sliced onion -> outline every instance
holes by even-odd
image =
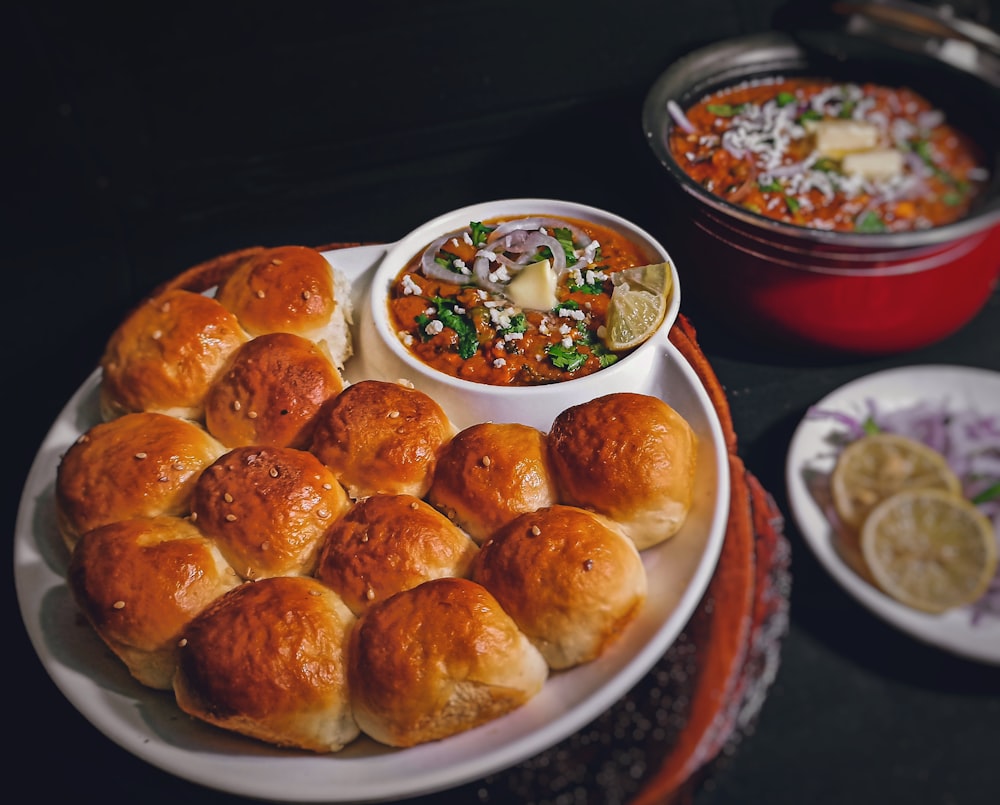
[[[471,280],[471,276],[450,270],[437,262],[435,258],[447,242],[454,238],[462,238],[466,230],[460,230],[440,237],[429,245],[425,250],[421,259],[421,268],[424,275],[428,278],[451,283],[460,282],[467,282]]]
[[[667,100],[667,109],[671,117],[678,126],[680,128],[688,134],[696,134],[697,130],[685,114],[679,105],[673,99]]]
[[[553,218],[537,217],[532,217],[503,222],[490,235],[488,239],[489,243],[516,230],[538,230],[544,228],[551,231],[557,228],[568,229],[571,233],[575,245],[585,248],[592,240],[583,230],[569,222]]]

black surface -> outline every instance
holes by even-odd
[[[246,245],[395,239],[437,213],[493,197],[554,196],[601,206],[636,221],[668,245],[686,221],[665,200],[663,175],[642,138],[640,114],[644,91],[673,59],[700,44],[770,27],[785,10],[779,2],[522,2],[436,2],[368,3],[297,14],[290,6],[249,2],[220,11],[187,1],[156,8],[37,2],[7,11],[4,238],[8,461],[13,473],[5,500],[5,521],[12,530],[22,481],[53,418],[95,365],[104,342],[126,309],[155,284],[196,262]],[[789,518],[793,581],[791,621],[779,672],[755,728],[716,765],[696,796],[697,805],[732,803],[993,803],[1000,792],[1000,669],[954,658],[893,630],[850,599],[815,561]],[[964,330],[931,347],[887,358],[820,358],[767,351],[713,318],[710,299],[685,298],[683,306],[729,396],[743,459],[785,510],[784,458],[792,432],[808,405],[848,380],[889,366],[955,362],[1000,370],[1000,297],[997,293]],[[8,787],[40,798],[81,797],[107,803],[236,801],[161,773],[112,744],[79,716],[48,680],[20,623],[11,574],[6,574]],[[995,3],[955,5],[999,26],[1000,8]]]

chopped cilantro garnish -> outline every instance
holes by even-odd
[[[705,106],[708,112],[720,117],[732,117],[738,114],[745,108],[745,104],[709,104]]]
[[[758,187],[763,192],[776,192],[780,193],[783,189],[781,183],[776,179],[772,178],[765,182],[758,181]]]
[[[571,281],[568,284],[568,289],[572,292],[579,292],[592,295],[598,295],[604,292],[604,281],[600,279],[595,279],[593,283],[582,282],[581,284],[577,284]],[[601,271],[604,267],[595,266],[595,271]],[[570,274],[571,278],[574,275]]]
[[[875,211],[869,211],[855,221],[855,231],[873,233],[882,232],[886,231],[886,225]]]
[[[481,246],[485,244],[489,235],[497,227],[491,227],[480,222],[470,222],[470,232],[473,243],[477,246]]]
[[[519,312],[510,318],[510,325],[501,329],[500,332],[507,333],[527,332],[527,318],[524,312]]]
[[[793,93],[785,91],[780,91],[776,97],[776,102],[779,107],[783,107],[795,102],[795,96]]]
[[[793,213],[797,212],[800,208],[800,202],[796,198],[792,196],[786,195],[784,199],[787,209],[789,213]]]
[[[436,257],[435,255],[434,261],[446,269],[458,275],[463,275],[463,272],[455,265],[455,261],[459,259],[459,257],[453,253],[441,249]]]
[[[950,184],[958,190],[963,190],[965,183],[948,173],[938,166],[934,159],[934,155],[929,141],[925,140],[913,140],[909,142],[911,148],[932,171],[936,177],[945,182]]]
[[[838,172],[837,162],[829,157],[821,157],[814,162],[812,166],[813,169],[824,172]]]
[[[942,200],[945,205],[954,207],[962,203],[962,195],[957,192],[948,192],[943,195]]]
[[[554,366],[569,372],[579,369],[586,362],[586,356],[580,353],[575,347],[567,348],[560,343],[550,345],[545,349]]]
[[[855,101],[849,99],[844,101],[838,114],[839,119],[851,119],[853,115],[856,105]]]
[[[971,502],[978,505],[995,499],[1000,498],[1000,482],[996,482],[971,498]]]
[[[556,228],[553,235],[563,248],[566,256],[567,265],[574,265],[577,261],[571,230],[567,228]]]
[[[878,425],[870,415],[862,423],[862,429],[866,435],[871,435],[880,433],[882,429]]]
[[[807,109],[797,118],[797,122],[801,123],[802,121],[811,120],[822,120],[823,116],[819,111],[812,109]]]
[[[430,301],[434,304],[438,320],[445,326],[455,331],[458,337],[458,351],[461,358],[467,359],[476,354],[479,348],[479,344],[475,328],[469,319],[464,315],[458,313],[454,310],[456,301],[434,296]],[[432,319],[427,314],[421,314],[416,317],[422,339],[426,340],[430,337],[426,332],[426,327]]]

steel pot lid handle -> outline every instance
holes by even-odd
[[[994,86],[1000,87],[1000,33],[967,19],[955,16],[951,8],[945,5],[938,8],[906,0],[877,0],[877,2],[835,2],[830,9],[835,13],[847,16],[847,31],[853,34],[880,39],[901,48],[918,51],[933,56],[958,68],[978,75]]]

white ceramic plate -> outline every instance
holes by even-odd
[[[921,640],[958,655],[988,663],[1000,664],[1000,617],[984,617],[974,621],[969,607],[937,615],[926,614],[902,605],[880,591],[866,577],[855,547],[836,533],[824,511],[824,480],[831,472],[839,452],[836,440],[847,428],[830,418],[811,418],[807,415],[798,427],[790,444],[786,469],[789,504],[799,530],[823,566],[857,600],[887,622]],[[921,403],[946,405],[950,411],[975,410],[982,414],[1000,413],[1000,374],[985,369],[948,365],[923,365],[891,369],[862,377],[839,388],[815,404],[815,408],[864,418],[873,400],[880,411],[902,410]]]
[[[59,458],[79,434],[98,421],[97,394],[100,375],[96,371],[68,402],[45,439],[27,477],[17,519],[14,550],[15,581],[23,619],[41,661],[62,693],[95,727],[137,757],[181,778],[230,793],[283,802],[355,802],[418,795],[459,785],[513,765],[540,752],[579,730],[618,700],[650,670],[683,629],[700,600],[715,569],[724,538],[729,506],[728,462],[721,427],[713,407],[695,373],[662,334],[653,391],[686,417],[699,437],[697,494],[685,527],[667,543],[644,552],[650,592],[647,606],[610,652],[590,664],[552,676],[541,693],[517,712],[459,736],[405,750],[389,749],[363,737],[338,754],[320,755],[278,749],[197,722],[181,714],[170,694],[146,689],[135,682],[79,617],[65,580],[68,557],[58,534],[54,516],[54,479]],[[327,259],[351,278],[356,311],[363,302],[370,277],[389,247],[360,247],[326,253]],[[349,364],[345,374],[355,381]]]

